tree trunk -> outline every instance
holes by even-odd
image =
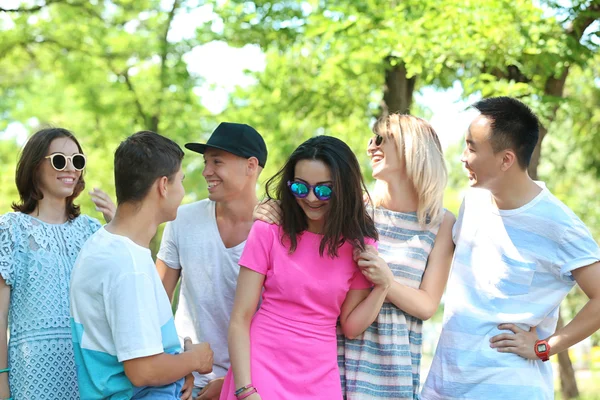
[[[559,369],[561,392],[562,400],[573,399],[579,397],[579,392],[574,370],[567,350],[557,354],[559,365]],[[559,317],[557,326],[557,330],[562,328],[565,325],[559,310]]]
[[[538,172],[537,172],[539,164],[541,157],[541,148],[542,142],[545,137],[547,133],[546,127],[540,125],[538,142],[536,146],[532,155],[530,163],[528,169],[529,174],[532,179],[537,180],[538,178]]]
[[[409,113],[413,99],[413,95],[416,81],[416,76],[408,78],[405,64],[400,60],[391,56],[386,58],[385,83],[382,108],[382,116],[398,112],[403,113]]]
[[[557,99],[558,98],[562,98],[564,93],[564,88],[569,71],[569,67],[565,67],[561,75],[557,78],[551,76],[546,81],[543,95]],[[528,168],[528,172],[532,179],[537,179],[538,175],[537,171],[541,157],[541,149],[542,143],[548,131],[546,126],[540,126],[538,142],[533,152],[530,164]],[[557,111],[559,106],[558,102],[554,101],[549,118],[548,124],[555,120]]]
[[[156,133],[159,133],[159,116],[157,115],[153,115],[150,119],[150,124],[149,128],[151,132],[152,131]]]

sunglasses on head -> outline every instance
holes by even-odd
[[[46,159],[50,159],[51,164],[54,169],[58,171],[62,171],[66,169],[69,159],[75,170],[81,171],[85,168],[86,164],[86,159],[85,155],[79,153],[68,156],[62,153],[55,153],[45,157]]]
[[[383,140],[383,136],[379,135],[380,134],[375,134],[375,138],[371,138],[369,142],[369,146],[370,145],[374,142],[376,146],[380,146],[382,144]]]
[[[327,184],[320,184],[312,186],[300,181],[288,181],[287,183],[290,190],[293,195],[297,198],[306,198],[308,195],[311,189],[317,198],[322,201],[326,201],[330,199],[332,195],[332,189],[331,185]]]

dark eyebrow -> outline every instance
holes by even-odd
[[[471,141],[473,140],[467,139],[466,138],[466,143],[474,147],[475,147],[475,142]]]
[[[311,185],[307,181],[301,178],[295,177],[294,176],[294,180],[302,181],[304,183],[308,185]],[[316,185],[330,184],[334,183],[331,181],[324,181],[320,182],[317,182]]]

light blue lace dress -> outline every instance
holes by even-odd
[[[80,249],[84,243],[101,225],[97,220],[84,215],[63,224],[48,224],[28,215],[20,213],[8,213],[0,217],[0,274],[11,288],[11,299],[9,313],[9,327],[10,337],[8,349],[9,381],[13,400],[47,400],[79,399],[75,362],[71,339],[69,300],[69,289],[71,272]]]

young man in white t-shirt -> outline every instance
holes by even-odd
[[[181,206],[176,219],[166,225],[156,263],[157,269],[170,299],[181,276],[180,297],[174,323],[181,338],[188,336],[199,342],[209,342],[214,352],[214,363],[212,373],[203,375],[195,374],[195,394],[201,400],[218,399],[225,375],[230,365],[227,343],[227,333],[239,269],[238,263],[253,221],[252,214],[257,202],[256,189],[257,179],[267,160],[267,150],[264,140],[257,131],[248,125],[224,122],[219,125],[205,144],[187,143],[186,148],[204,155],[205,166],[203,173],[208,185],[209,198]]]
[[[212,370],[213,355],[208,343],[193,344],[187,339],[183,353],[175,328],[169,301],[155,268],[149,248],[150,242],[159,224],[174,219],[184,194],[181,164],[184,154],[177,144],[153,132],[143,131],[131,136],[121,143],[115,153],[115,183],[118,206],[113,220],[89,238],[81,250],[72,272],[71,285],[71,321],[79,384],[80,398],[88,400],[112,398],[125,399],[191,399],[193,385],[192,371],[206,373]]]
[[[471,189],[466,195],[453,231],[456,247],[451,276],[446,290],[443,328],[434,359],[421,396],[425,400],[457,399],[498,400],[514,399],[547,400],[555,397],[549,356],[568,349],[600,328],[600,250],[586,227],[573,212],[548,191],[543,183],[533,181],[526,171],[539,136],[538,119],[527,106],[513,98],[499,97],[482,100],[472,106],[481,112],[469,126],[462,160],[468,172]],[[576,282],[590,299],[570,323],[556,331],[560,303]]]

